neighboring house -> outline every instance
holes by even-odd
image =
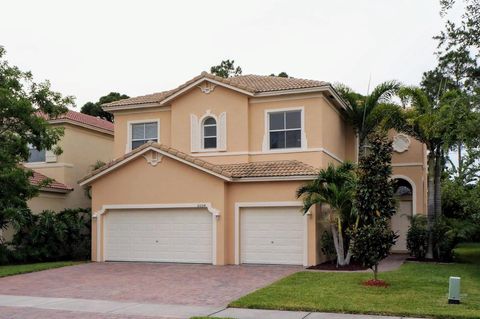
[[[22,166],[33,170],[33,175],[30,179],[31,184],[36,185],[48,178],[53,181],[47,186],[41,188],[38,195],[28,201],[28,205],[33,213],[39,213],[45,210],[60,211],[66,208],[91,208],[91,201],[84,187],[78,185],[77,181],[93,170],[93,166],[97,161],[108,162],[113,159],[113,133],[114,127],[113,123],[88,115],[70,110],[56,119],[49,120],[50,125],[64,128],[64,133],[58,144],[62,149],[63,153],[57,156],[51,151],[31,148],[29,159]],[[1,234],[5,240],[11,240],[14,230],[10,227]]]
[[[108,162],[113,159],[113,133],[114,127],[113,123],[95,117],[70,110],[65,114],[48,122],[53,126],[64,128],[64,134],[58,144],[62,149],[63,153],[57,156],[51,151],[31,149],[28,162],[22,164],[33,170],[35,175],[31,178],[31,183],[36,185],[47,177],[54,180],[50,185],[41,189],[39,195],[28,202],[30,208],[35,214],[44,210],[60,211],[66,208],[91,208],[91,201],[84,188],[77,184],[78,179],[93,171],[93,166],[97,161]]]
[[[347,160],[356,160],[356,139],[352,128],[347,125],[342,115],[345,104],[329,83],[302,79],[247,75],[226,79],[203,73],[175,89],[107,104],[103,108],[115,115],[114,161],[81,179],[79,184],[92,186],[92,259],[96,261],[145,261],[226,264],[285,264],[312,265],[323,261],[319,241],[327,222],[321,207],[316,207],[304,216],[300,211],[302,203],[296,197],[297,188],[307,181],[315,178],[319,168]],[[402,180],[397,195],[404,201],[391,226],[405,235],[407,214],[426,212],[425,146],[410,137],[398,134],[394,136],[394,177]],[[404,250],[405,246],[399,245],[396,250]]]

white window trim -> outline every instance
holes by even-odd
[[[149,209],[190,208],[207,209],[208,212],[212,214],[212,264],[217,266],[217,230],[218,224],[217,222],[220,217],[220,211],[214,208],[212,204],[208,202],[204,203],[183,203],[161,204],[121,204],[103,205],[100,210],[92,214],[92,219],[96,219],[96,250],[97,248],[96,256],[97,262],[101,262],[105,261],[105,247],[106,243],[102,234],[105,235],[105,231],[102,232],[105,228],[104,214],[111,210],[113,214],[116,210],[137,209]],[[101,247],[103,251],[100,251]]]
[[[149,123],[156,122],[157,124],[157,143],[160,143],[161,139],[160,138],[160,119],[156,118],[158,119],[147,119],[128,121],[127,124],[127,136],[126,153],[132,151],[132,125],[134,124]]]
[[[201,139],[201,143],[200,143],[202,152],[203,151],[218,151],[219,139],[219,125],[218,118],[213,114],[207,115],[206,113],[200,120],[200,128],[201,132],[200,133]],[[204,133],[204,129],[205,125],[204,123],[208,118],[212,118],[215,120],[216,134],[215,136],[205,136]],[[212,148],[205,148],[205,137],[210,138],[215,137],[216,141],[216,147]],[[211,125],[206,125],[209,127],[214,126],[210,124]]]
[[[263,141],[262,146],[262,153],[283,153],[287,151],[303,151],[308,148],[307,144],[307,140],[305,130],[305,113],[303,105],[298,107],[293,107],[274,109],[266,109],[264,115],[265,129]],[[287,112],[289,111],[301,111],[301,147],[297,148],[286,148],[270,149],[270,127],[269,114],[279,112]]]
[[[226,152],[227,148],[227,125],[226,112],[222,112],[217,115],[208,110],[199,118],[194,114],[190,114],[191,120],[197,124],[191,123],[191,153],[207,153]],[[203,124],[204,120],[209,117],[211,117],[216,120],[217,130],[217,143],[216,148],[204,148],[204,139]]]
[[[234,228],[234,236],[235,234],[234,242],[235,264],[240,266],[240,218],[241,208],[256,207],[297,207],[300,209],[304,204],[300,201],[280,201],[276,202],[236,202],[235,205]],[[312,216],[311,211],[315,207],[312,207],[311,210],[304,214],[304,232],[303,259],[303,266],[309,266],[308,257],[308,249],[309,245],[308,240],[308,219]]]

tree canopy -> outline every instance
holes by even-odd
[[[242,68],[239,66],[235,66],[235,62],[236,61],[227,59],[228,60],[224,60],[218,65],[213,66],[210,68],[210,72],[215,75],[220,77],[227,78],[233,76],[237,76],[242,74]]]
[[[57,154],[61,153],[61,149],[55,146],[64,132],[59,128],[54,128],[48,124],[47,119],[54,118],[68,111],[67,106],[73,105],[73,98],[69,96],[63,97],[60,93],[52,91],[48,81],[38,83],[34,82],[31,73],[22,71],[16,66],[11,66],[5,58],[5,49],[0,46],[0,186],[0,228],[4,228],[17,216],[28,210],[26,201],[36,195],[39,187],[30,185],[28,180],[32,173],[18,164],[27,161],[29,154],[29,145],[39,150],[44,149],[52,150]]]
[[[90,115],[101,118],[108,121],[113,122],[114,119],[112,114],[103,110],[101,105],[104,104],[120,100],[129,98],[129,95],[121,94],[117,92],[110,92],[109,94],[101,97],[99,99],[97,102],[88,102],[83,105],[81,109],[81,113]]]

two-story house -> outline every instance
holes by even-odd
[[[346,124],[343,114],[346,105],[329,83],[303,79],[248,75],[224,79],[205,72],[172,90],[110,103],[103,108],[115,115],[114,160],[80,180],[80,185],[90,185],[92,189],[92,259],[96,261],[145,261],[226,264],[286,264],[313,265],[323,260],[318,242],[327,221],[321,207],[317,207],[304,216],[300,210],[302,203],[296,197],[296,190],[305,182],[315,178],[319,168],[324,168],[330,163],[340,163],[347,160],[356,161],[357,142],[353,129]],[[425,147],[406,135],[394,134],[394,177],[402,181],[398,190],[402,210],[392,221],[392,227],[405,236],[407,215],[425,212]],[[405,250],[403,242],[396,249]]]
[[[91,200],[84,188],[78,185],[77,181],[93,170],[93,166],[97,161],[108,162],[113,159],[113,133],[114,127],[113,123],[71,110],[55,119],[48,120],[50,125],[63,128],[64,133],[58,144],[63,152],[57,156],[52,151],[30,148],[30,157],[24,166],[35,171],[31,180],[31,184],[37,184],[47,178],[53,179],[52,183],[41,189],[38,196],[29,200],[28,204],[31,210],[36,213],[46,210],[60,211],[66,208],[90,208]]]
[[[41,188],[37,196],[26,202],[33,213],[39,213],[45,210],[58,212],[67,208],[91,208],[91,199],[86,189],[77,184],[79,179],[92,171],[94,164],[98,161],[106,163],[113,159],[113,133],[114,127],[113,123],[91,116],[70,110],[57,118],[48,121],[51,126],[63,128],[64,133],[58,144],[62,149],[63,153],[57,156],[51,150],[38,150],[32,147],[28,161],[21,165],[33,171],[33,175],[30,179],[31,184],[38,185],[47,178],[52,181],[46,186]],[[14,232],[13,228],[9,227],[0,234],[4,240],[10,240]]]

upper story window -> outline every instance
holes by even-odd
[[[212,117],[207,117],[203,122],[203,128],[202,126],[203,136],[202,138],[203,142],[203,148],[206,149],[213,149],[217,148],[217,121]]]
[[[300,148],[302,147],[302,110],[293,110],[291,111],[286,111],[272,112],[268,113],[269,135],[269,143],[270,149]]]
[[[28,162],[30,163],[41,162],[45,162],[46,160],[46,151],[44,150],[38,150],[34,147],[31,145],[29,145],[29,155]]]
[[[150,141],[158,142],[158,122],[146,122],[144,123],[137,123],[131,124],[131,143],[130,148],[132,150]]]
[[[190,138],[191,144],[191,152],[208,152],[227,151],[227,134],[226,111],[219,114],[214,113],[209,110],[207,110],[203,116],[199,117],[194,114],[190,114],[191,126],[191,134]]]

